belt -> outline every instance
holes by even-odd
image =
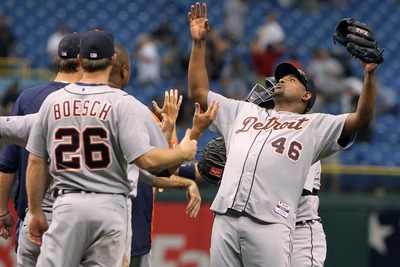
[[[56,198],[61,195],[67,194],[78,193],[93,194],[91,193],[98,194],[106,194],[117,195],[121,195],[127,198],[128,194],[118,193],[110,193],[98,192],[88,191],[76,189],[57,189],[53,191],[53,197]]]
[[[310,220],[305,220],[296,222],[296,226],[301,225],[305,225],[303,224],[310,223],[319,222],[322,220],[320,219],[312,219]]]
[[[232,209],[228,208],[225,214],[230,215],[234,217],[238,217],[236,218],[249,215],[244,211],[239,211]]]
[[[317,195],[319,190],[314,188],[313,188],[312,192],[308,190],[304,189],[303,188],[302,195],[303,196],[313,195],[315,196]]]

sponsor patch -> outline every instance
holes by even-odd
[[[290,208],[290,206],[284,202],[282,201],[278,201],[277,205],[275,209],[275,212],[285,218],[287,218],[289,214]]]

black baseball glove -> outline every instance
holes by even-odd
[[[334,41],[336,44],[336,41],[346,47],[348,52],[353,56],[360,59],[362,61],[368,63],[372,63],[381,64],[384,60],[382,54],[384,50],[378,48],[377,41],[374,34],[368,25],[366,24],[350,18],[341,19],[335,28],[333,36]]]
[[[216,185],[219,185],[221,181],[226,161],[226,149],[224,139],[219,137],[210,141],[204,149],[201,154],[197,164],[198,170],[203,179],[207,181]]]

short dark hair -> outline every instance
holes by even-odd
[[[104,70],[108,67],[112,65],[112,58],[104,58],[96,60],[92,60],[84,58],[81,58],[81,65],[84,71],[89,72],[95,72],[99,71]]]
[[[59,58],[56,63],[56,64],[58,71],[58,72],[65,73],[77,73],[80,66],[80,64],[77,58],[75,58],[63,59]]]

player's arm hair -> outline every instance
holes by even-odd
[[[10,195],[15,178],[15,172],[11,173],[8,173],[0,172],[0,215],[5,214],[8,212],[8,203]]]
[[[191,179],[175,175],[171,175],[169,178],[156,176],[152,183],[153,187],[168,189],[182,189],[187,188],[195,182]]]
[[[368,126],[371,122],[374,114],[374,110],[377,91],[377,86],[375,76],[375,69],[371,70],[365,70],[365,74],[362,91],[358,101],[357,107],[355,112],[350,114],[346,119],[340,138],[341,139],[348,137],[354,134],[364,128]]]
[[[28,165],[26,175],[26,187],[28,198],[28,203],[29,209],[31,213],[36,213],[42,211],[42,203],[50,181],[47,179],[51,179],[51,176],[47,174],[49,172],[47,160],[43,158],[30,153],[28,161]]]

